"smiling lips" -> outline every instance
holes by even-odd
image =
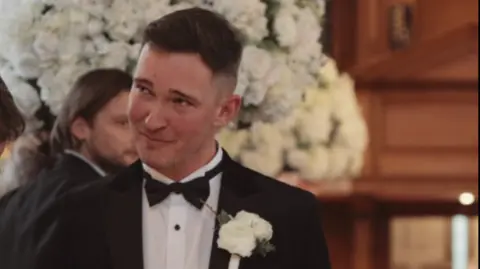
[[[158,138],[154,138],[150,136],[149,135],[144,133],[139,133],[150,141],[158,143],[163,143],[167,144],[172,143],[175,141],[173,140],[169,140]]]

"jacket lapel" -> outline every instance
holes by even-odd
[[[224,152],[225,169],[222,174],[221,188],[217,212],[221,212],[222,210],[231,215],[234,216],[243,209],[245,209],[248,197],[255,193],[254,185],[249,183],[249,179],[245,171],[248,171],[235,162]],[[213,239],[212,246],[209,269],[227,269],[231,254],[227,251],[219,248],[217,242],[219,235],[219,224],[217,220],[215,227],[215,231]]]
[[[111,187],[108,194],[107,201],[106,224],[108,245],[111,252],[112,265],[113,269],[122,269],[143,268],[142,231],[142,194],[143,170],[140,160],[130,167],[123,173],[113,179],[111,183]]]

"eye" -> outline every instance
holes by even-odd
[[[173,103],[183,106],[188,106],[192,104],[187,100],[185,98],[177,97],[172,99]]]
[[[152,95],[152,91],[148,88],[141,85],[135,85],[135,89],[137,89],[140,93],[144,93],[147,94]]]
[[[120,120],[117,120],[116,123],[117,124],[123,127],[128,126],[129,124],[128,120],[124,119]]]

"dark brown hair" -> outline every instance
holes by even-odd
[[[242,52],[242,45],[239,34],[227,20],[220,15],[208,10],[197,8],[190,8],[170,13],[163,17],[152,22],[147,26],[143,36],[143,44],[151,44],[155,47],[169,52],[190,53],[195,53],[199,54],[203,61],[210,69],[214,75],[226,75],[236,80]]]
[[[127,73],[121,70],[115,69],[98,69],[89,72],[81,76],[76,82],[66,98],[53,127],[50,140],[53,154],[63,153],[64,149],[78,149],[80,142],[70,132],[71,125],[75,119],[80,117],[84,119],[89,123],[93,123],[97,114],[114,98],[122,92],[130,90],[132,83],[132,77]]]
[[[8,89],[2,78],[0,76],[0,143],[16,139],[24,130],[25,126],[25,122],[23,117],[18,109],[15,104],[13,98]]]

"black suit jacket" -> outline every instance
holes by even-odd
[[[60,215],[53,232],[39,252],[36,268],[107,269],[143,269],[142,234],[142,165],[138,161],[125,171],[112,179],[95,183],[70,193],[57,209]],[[219,207],[232,215],[241,210],[257,213],[273,225],[273,237],[271,241],[276,247],[276,252],[268,253],[266,257],[258,256],[242,259],[240,269],[330,269],[328,253],[319,217],[318,201],[312,194],[266,177],[241,166],[224,155],[226,167],[222,176]],[[212,251],[209,269],[227,269],[230,254],[217,247],[218,228],[212,241]]]
[[[8,193],[0,199],[0,268],[5,269],[27,269],[34,268],[38,256],[38,252],[45,240],[53,230],[53,225],[58,216],[58,212],[55,205],[61,200],[60,198],[68,191],[98,180],[102,178],[91,166],[76,156],[65,154],[59,157],[52,169],[42,171],[37,178],[33,180],[28,184],[12,191]]]

